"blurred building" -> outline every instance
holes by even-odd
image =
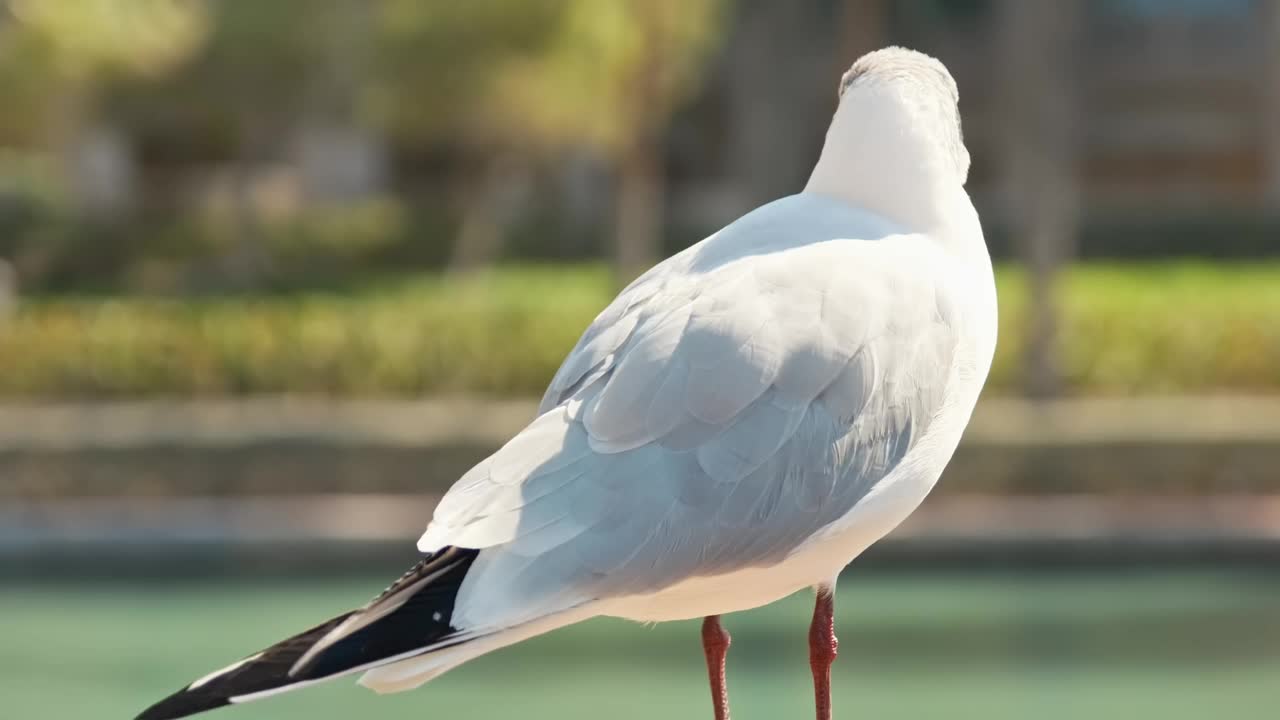
[[[820,147],[839,74],[861,51],[895,42],[925,50],[945,61],[960,85],[966,141],[974,159],[969,188],[988,224],[1009,224],[1015,191],[1028,180],[1019,176],[1020,154],[1040,155],[1057,166],[1068,193],[1076,194],[1084,225],[1165,217],[1228,220],[1280,214],[1280,3],[1263,0],[1200,0],[1055,3],[990,0],[882,2],[853,0],[843,3],[740,2],[723,57],[699,107],[673,140],[674,166],[686,172],[682,209],[713,214],[704,223],[800,187]]]

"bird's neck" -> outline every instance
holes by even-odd
[[[834,197],[879,214],[913,232],[927,232],[945,229],[959,196],[967,197],[951,161],[941,149],[919,115],[898,102],[878,102],[874,96],[844,98],[837,110],[827,134],[823,149],[805,191]]]

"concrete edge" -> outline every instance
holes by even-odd
[[[238,545],[403,543],[410,547],[427,525],[437,496],[384,494],[331,494],[309,496],[88,498],[19,501],[0,505],[0,554],[30,553],[45,547],[75,546],[148,548],[156,552],[200,546]],[[1161,496],[1122,501],[1099,495],[1006,496],[998,495],[958,495],[928,499],[886,542],[944,545],[951,543],[1067,544],[1090,543],[1169,543],[1187,545],[1262,543],[1280,547],[1280,498],[1280,494],[1198,497]]]
[[[227,447],[293,442],[351,446],[425,447],[471,445],[498,447],[518,431],[536,414],[537,401],[530,399],[441,398],[418,400],[339,400],[309,397],[259,397],[243,399],[138,401],[90,403],[0,403],[0,451],[118,449],[162,446]],[[1061,447],[1125,443],[1239,443],[1280,444],[1280,396],[1206,396],[1198,397],[1084,398],[1038,403],[1016,398],[990,397],[980,402],[963,442],[976,445]]]

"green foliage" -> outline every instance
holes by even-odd
[[[172,218],[145,214],[131,222],[99,225],[78,221],[73,216],[36,198],[24,197],[25,202],[0,203],[0,258],[13,258],[20,274],[24,291],[38,295],[66,291],[169,293],[210,292],[237,286],[234,268],[224,268],[225,260],[239,236],[239,228],[225,216]],[[444,220],[426,211],[410,215],[402,205],[388,201],[370,201],[336,208],[317,208],[294,217],[261,223],[257,230],[263,269],[254,286],[265,290],[324,286],[351,273],[408,263],[417,266],[439,264],[445,249],[421,238],[442,236]]]
[[[312,293],[273,297],[238,297],[189,300],[85,298],[28,301],[0,336],[0,394],[46,396],[101,396],[161,394],[230,394],[260,392],[310,392],[344,394],[412,393],[463,391],[536,393],[608,295],[609,280],[602,268],[569,272],[541,269],[513,269],[456,282],[438,277],[393,283],[352,294]]]
[[[198,159],[261,159],[277,147],[304,109],[317,110],[319,90],[334,85],[336,70],[327,54],[345,25],[352,0],[331,0],[315,3],[304,0],[275,0],[271,2],[220,2],[207,5],[207,31],[186,62],[142,81],[115,84],[101,92],[99,111],[166,152]]]
[[[501,0],[478,0],[466,3],[425,3],[414,0],[386,0],[376,5],[374,24],[378,41],[373,60],[374,77],[365,97],[369,116],[401,137],[425,142],[445,137],[472,144],[497,143],[505,145],[516,141],[524,122],[517,108],[508,106],[499,99],[504,79],[535,57],[548,51],[566,4],[558,0],[532,0],[515,4]]]
[[[75,120],[88,87],[115,79],[161,76],[185,60],[203,42],[209,27],[203,4],[192,0],[140,0],[124,3],[107,0],[74,0],[66,2],[47,2],[43,0],[0,0],[0,98],[4,98],[4,112],[0,114],[0,138],[31,142],[50,132],[48,128]]]
[[[1099,266],[1068,274],[1062,291],[1064,368],[1069,386],[1113,391],[1163,393],[1220,388],[1244,391],[1280,388],[1280,269],[1276,264],[1211,265],[1191,263]]]
[[[107,0],[74,0],[67,2],[49,2],[42,0],[9,0],[8,4],[22,31],[29,33],[33,41],[44,44],[56,71],[76,78],[102,72],[118,72],[128,74],[153,74],[161,72],[185,58],[202,39],[206,29],[204,4],[188,0],[134,0],[124,3]]]
[[[0,0],[0,231],[0,257],[14,262],[27,289],[220,286],[271,288],[282,273],[357,257],[406,255],[404,221],[372,253],[363,236],[328,231],[309,217],[327,198],[307,195],[314,168],[300,173],[306,130],[339,129],[368,140],[372,157],[389,159],[394,188],[371,181],[369,192],[392,192],[400,214],[484,214],[499,166],[538,172],[571,147],[589,146],[606,162],[640,146],[651,157],[669,117],[692,89],[718,34],[723,0],[655,0],[638,4],[587,0],[473,0],[463,3],[404,0],[286,0],[206,3],[199,0],[143,0],[124,4],[106,0]],[[130,184],[109,183],[130,197],[101,213],[81,199],[102,180],[85,170],[93,130],[108,130],[129,156]],[[283,226],[263,208],[273,173],[281,177]],[[451,229],[426,235],[432,253],[452,236]],[[555,198],[538,198],[539,210],[558,207]],[[521,228],[502,226],[498,232],[517,236]],[[293,252],[316,238],[310,254]]]
[[[1060,362],[1068,393],[1145,394],[1280,390],[1280,264],[1206,264],[1186,262],[1153,263],[1081,264],[1067,269],[1058,288]],[[1018,268],[1008,267],[999,272],[1000,336],[990,385],[1002,392],[1014,392],[1021,386],[1021,352],[1025,344],[1028,305],[1027,278]]]
[[[608,151],[617,152],[643,135],[658,133],[687,93],[695,87],[707,55],[717,39],[720,15],[726,4],[721,0],[653,0],[641,3],[579,1],[567,3],[566,13],[545,53],[532,59],[505,79],[504,98],[510,107],[522,109],[520,117],[532,134],[553,142],[587,140]]]
[[[463,3],[422,3],[409,0],[389,0],[378,5],[378,74],[373,96],[375,113],[403,133],[429,136],[434,132],[501,148],[551,146],[587,141],[609,152],[631,141],[636,134],[656,131],[694,86],[716,36],[724,0],[651,0],[643,3],[599,2],[592,0],[537,0],[521,3],[492,0]]]
[[[1280,267],[1273,263],[1228,264],[1172,263],[1081,264],[1066,271],[1057,292],[1060,319],[1059,349],[1064,382],[1069,393],[1159,394],[1225,391],[1280,391]],[[1002,391],[1015,391],[1020,385],[1020,351],[1024,347],[1028,305],[1026,276],[1016,268],[1006,268],[999,276],[1001,326],[1000,339],[992,374],[992,386]]]
[[[344,291],[176,300],[108,297],[48,298],[28,300],[0,333],[0,395],[35,397],[88,397],[142,395],[209,395],[292,392],[348,395],[465,392],[536,395],[612,291],[608,272],[598,266],[506,268],[463,280],[432,276],[387,282]],[[1069,392],[1110,394],[1280,390],[1280,265],[1166,265],[1086,265],[1069,270],[1061,289],[1065,373]],[[1015,269],[1000,271],[1001,337],[990,385],[994,392],[1017,392],[1026,303],[1024,277]]]

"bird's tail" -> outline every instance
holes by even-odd
[[[136,720],[172,720],[230,704],[243,703],[455,645],[469,639],[450,624],[459,587],[479,551],[446,547],[422,560],[365,607],[344,614],[195,681],[144,711]]]

